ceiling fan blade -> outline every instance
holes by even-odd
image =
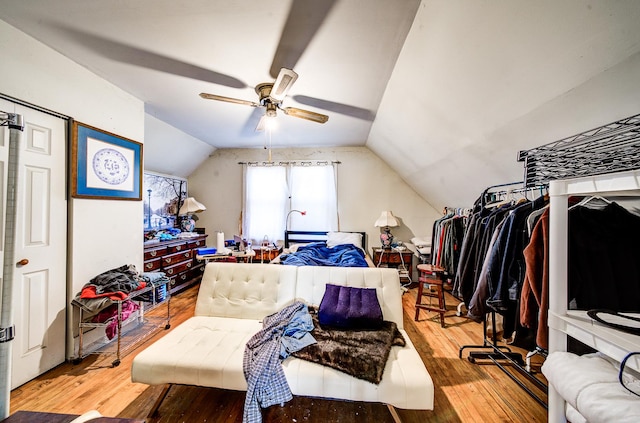
[[[291,107],[282,108],[283,112],[288,115],[291,116],[308,120],[313,121],[319,123],[323,123],[327,122],[329,117],[325,115],[310,111]]]
[[[63,32],[69,37],[96,53],[102,56],[116,61],[180,76],[235,88],[247,88],[246,84],[236,78],[188,63],[122,43],[97,36],[86,32],[60,25],[55,25],[57,29]]]
[[[324,100],[302,95],[297,95],[292,97],[292,99],[301,104],[326,110],[348,116],[368,121],[373,121],[375,117],[375,113],[371,110],[341,103]]]
[[[298,78],[298,74],[292,70],[286,68],[282,68],[279,73],[274,83],[269,96],[277,102],[282,102],[293,84]]]
[[[276,78],[281,68],[293,69],[310,42],[321,25],[335,2],[335,0],[293,0],[290,11],[281,35],[280,41],[276,50],[270,70],[270,75],[274,78]]]
[[[255,132],[261,132],[265,130],[266,128],[267,119],[266,115],[263,115],[260,119],[255,129]]]
[[[214,100],[232,103],[244,105],[248,105],[254,107],[258,107],[261,105],[258,103],[246,100],[239,99],[228,97],[213,94],[205,93],[200,93],[200,97],[205,99]]]
[[[264,109],[262,108],[253,108],[250,115],[244,123],[240,131],[241,136],[248,138],[256,137],[259,133],[257,130],[257,126],[259,125],[260,121],[265,114]]]

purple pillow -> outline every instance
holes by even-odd
[[[325,292],[319,307],[318,318],[320,325],[344,329],[378,329],[382,324],[383,320],[382,311],[377,297],[375,288],[362,288],[341,286],[332,284],[326,284]]]

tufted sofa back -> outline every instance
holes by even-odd
[[[327,283],[356,287],[376,288],[384,319],[396,322],[399,328],[403,327],[402,294],[397,270],[385,268],[351,268],[347,267],[291,266],[270,264],[228,263],[212,262],[207,264],[202,280],[196,304],[195,316],[213,316],[252,319],[259,319],[276,312],[297,298],[311,305],[320,305]]]
[[[260,319],[281,309],[292,302],[295,297],[296,285],[296,268],[292,266],[284,266],[269,264],[235,263],[211,262],[206,265],[199,291],[195,311],[195,316],[211,316],[253,319]]]

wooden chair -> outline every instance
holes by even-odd
[[[444,295],[443,282],[444,268],[429,264],[419,264],[417,268],[419,272],[419,282],[415,308],[416,308],[415,317],[414,321],[418,321],[420,309],[423,309],[436,312],[440,314],[441,327],[445,327],[444,314],[446,311],[446,305]],[[423,297],[438,298],[438,306],[433,305],[429,302],[428,304],[422,304]],[[428,287],[425,289],[425,284]]]

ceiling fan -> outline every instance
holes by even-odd
[[[267,118],[275,118],[277,115],[277,110],[281,110],[287,115],[323,124],[328,121],[328,116],[323,114],[292,107],[282,107],[282,103],[291,87],[298,77],[297,73],[290,69],[282,67],[274,83],[261,83],[256,86],[255,90],[259,97],[258,102],[233,98],[214,94],[204,93],[200,93],[201,98],[257,107],[264,107],[266,110],[255,130],[260,131],[264,129]]]

